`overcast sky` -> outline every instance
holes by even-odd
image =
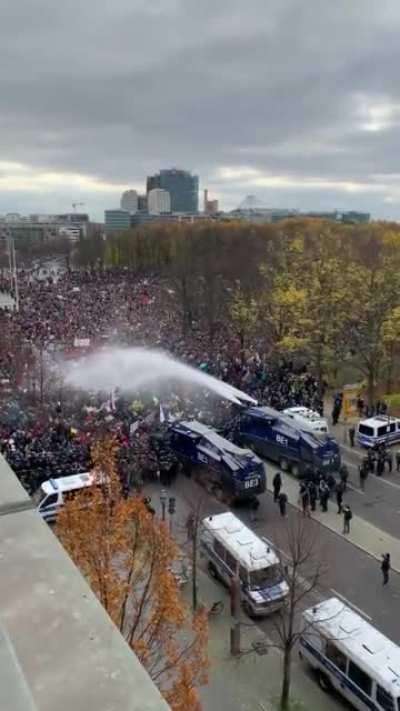
[[[60,3],[53,0],[1,0],[0,17],[0,212],[51,212],[72,210],[71,203],[83,201],[92,218],[102,219],[104,208],[117,206],[123,188],[144,189],[146,175],[163,167],[179,166],[199,173],[202,188],[207,187],[225,210],[236,207],[247,194],[255,195],[268,206],[307,209],[363,209],[375,216],[400,219],[400,3],[396,0],[124,0],[64,0]]]

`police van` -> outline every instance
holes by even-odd
[[[319,434],[328,434],[328,424],[325,418],[321,417],[319,413],[308,408],[299,406],[283,409],[283,414],[290,418],[294,424],[304,431],[310,431]]]
[[[249,617],[266,616],[281,609],[288,594],[288,586],[283,576],[279,559],[273,549],[272,545],[265,539],[261,539],[247,527],[231,512],[227,512],[205,518],[202,523],[200,538],[201,551],[207,561],[210,574],[230,587],[232,579],[238,576],[240,581],[242,604]]]
[[[301,656],[317,671],[320,684],[325,691],[336,690],[359,711],[400,711],[400,648],[381,633],[362,617],[337,598],[333,597],[303,612],[304,630],[300,639]]]
[[[357,429],[357,439],[359,444],[364,447],[373,447],[381,443],[389,445],[396,442],[400,441],[400,419],[384,415],[377,415],[377,416],[365,419],[359,422]]]
[[[55,520],[59,511],[65,502],[67,500],[86,488],[99,484],[99,477],[94,473],[87,472],[54,479],[50,479],[42,483],[39,489],[34,495],[37,506],[36,510],[46,522],[51,522]]]

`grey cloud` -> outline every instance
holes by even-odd
[[[43,170],[81,172],[111,183],[144,182],[145,173],[174,163],[198,171],[230,208],[254,188],[244,180],[231,186],[215,178],[219,166],[249,166],[271,174],[296,176],[299,182],[308,177],[339,181],[366,180],[371,176],[395,172],[399,138],[396,126],[378,133],[362,131],[358,107],[358,96],[400,104],[398,79],[400,6],[395,0],[355,0],[351,3],[290,0],[253,0],[249,4],[238,0],[159,0],[155,2],[116,0],[103,3],[68,1],[57,5],[49,0],[26,4],[23,15],[15,2],[3,0],[0,34],[0,159],[22,162]],[[263,190],[267,202],[297,207],[328,206],[368,206],[376,215],[400,216],[400,209],[384,195],[304,190]],[[41,197],[12,192],[0,198],[0,211],[40,200],[44,210],[62,204],[63,193],[51,191]],[[88,207],[98,214],[114,196],[86,194]]]

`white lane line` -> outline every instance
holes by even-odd
[[[354,454],[358,457],[362,457],[364,455],[359,450],[354,447],[355,448],[351,448],[350,446],[343,444],[339,443],[341,448],[352,454]]]
[[[362,609],[358,607],[351,602],[344,596],[334,589],[330,587],[330,589],[335,595],[336,596],[343,600],[347,605],[356,611],[362,616],[370,621],[372,621],[372,617],[371,617],[365,613]]]
[[[392,488],[399,489],[400,491],[400,485],[382,478],[380,477],[376,477],[377,479],[383,483],[392,487]]]

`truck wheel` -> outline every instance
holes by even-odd
[[[318,682],[322,690],[327,693],[331,691],[332,687],[329,679],[324,672],[320,671],[318,671]]]
[[[289,469],[289,464],[287,460],[283,458],[282,458],[279,463],[279,465],[282,471],[287,472]]]
[[[245,612],[250,619],[254,619],[254,616],[252,612],[251,607],[247,601],[243,601],[242,605]]]

